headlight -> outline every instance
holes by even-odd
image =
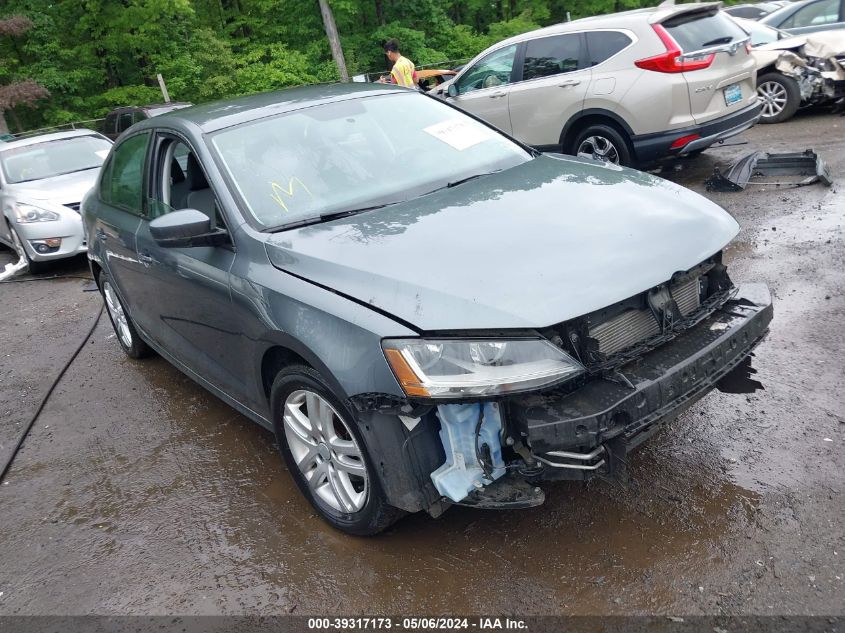
[[[60,220],[60,215],[55,212],[30,205],[24,204],[18,204],[15,208],[17,222],[21,224],[28,223],[55,221]]]
[[[394,374],[408,397],[445,398],[484,396],[524,391],[550,385],[584,372],[583,366],[564,352],[547,341],[539,339],[480,339],[476,340],[430,339],[391,339],[383,341],[383,349]]]

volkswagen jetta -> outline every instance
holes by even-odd
[[[274,432],[291,476],[327,522],[352,534],[376,534],[406,512],[427,511],[435,517],[454,504],[507,509],[542,503],[541,481],[623,475],[626,454],[747,356],[765,333],[773,311],[765,285],[733,285],[720,254],[739,229],[733,218],[715,203],[657,177],[588,159],[540,154],[448,104],[410,90],[368,83],[300,88],[185,109],[137,124],[116,144],[83,207],[91,265],[122,348],[133,358],[154,350],[245,415]]]

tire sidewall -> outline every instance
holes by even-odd
[[[758,78],[757,83],[758,87],[766,83],[771,82],[779,83],[785,88],[787,96],[787,101],[782,111],[773,117],[764,118],[761,114],[760,121],[762,123],[771,124],[783,122],[793,117],[799,108],[801,103],[800,88],[795,80],[780,73],[774,72],[769,72]],[[758,92],[758,99],[761,98]]]
[[[603,124],[591,124],[576,136],[573,145],[570,149],[572,155],[577,155],[577,151],[582,142],[587,138],[591,136],[599,136],[605,138],[613,144],[616,149],[619,156],[619,166],[633,166],[632,154],[627,141],[621,133],[611,126]]]
[[[374,534],[385,527],[380,525],[386,500],[382,487],[363,437],[359,430],[357,420],[351,411],[335,396],[319,373],[309,367],[296,366],[282,370],[277,376],[272,386],[270,399],[272,422],[279,450],[292,477],[302,493],[330,525],[350,534],[361,535]],[[310,490],[307,480],[297,465],[289,449],[282,421],[284,404],[289,394],[301,389],[312,391],[325,398],[342,418],[361,450],[367,473],[369,487],[367,500],[363,508],[355,513],[344,513],[332,508]]]

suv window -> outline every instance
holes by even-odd
[[[728,44],[733,41],[746,39],[748,35],[731,18],[719,11],[706,13],[698,11],[684,13],[666,20],[662,24],[684,52],[691,52],[722,44]]]
[[[118,128],[118,132],[122,132],[129,128],[133,123],[133,112],[125,112],[120,114],[119,119]]]
[[[526,42],[525,57],[523,68],[523,80],[555,75],[580,69],[579,61],[581,56],[581,37],[580,33],[575,33],[541,38]]]
[[[594,31],[586,33],[589,65],[594,66],[603,62],[615,55],[629,45],[632,41],[630,37],[624,33],[616,31]]]
[[[491,53],[467,71],[459,81],[457,87],[460,94],[468,93],[480,89],[493,87],[510,83],[517,46],[512,45]]]
[[[792,28],[834,23],[838,22],[839,0],[824,0],[809,4],[799,9],[791,16],[780,25],[780,28]]]
[[[149,133],[144,133],[127,139],[114,149],[108,168],[104,174],[102,183],[101,196],[105,201],[140,215],[142,207],[143,170],[149,138]]]

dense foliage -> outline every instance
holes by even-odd
[[[163,74],[173,100],[197,102],[305,83],[336,80],[337,72],[325,33],[317,0],[2,0],[0,19],[8,28],[0,28],[0,86],[40,86],[44,91],[37,100],[25,99],[3,104],[10,122],[27,128],[100,117],[114,106],[162,101],[155,74]],[[350,74],[386,69],[381,43],[390,38],[399,38],[404,53],[419,65],[471,57],[495,40],[545,25],[577,17],[654,4],[657,0],[330,0]]]

